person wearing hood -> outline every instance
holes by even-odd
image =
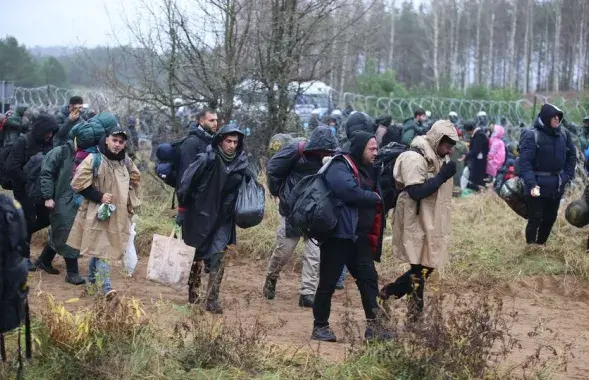
[[[344,152],[349,152],[351,141],[352,136],[354,132],[361,131],[368,132],[366,133],[374,134],[376,130],[375,124],[372,118],[365,113],[361,112],[355,112],[345,121],[345,131],[347,142],[343,145],[342,150]]]
[[[486,133],[489,126],[489,120],[488,116],[485,111],[481,111],[477,113],[476,118],[476,127],[481,129]]]
[[[244,149],[244,134],[234,125],[226,125],[216,133],[205,153],[200,153],[185,172],[178,190],[178,199],[183,208],[178,210],[182,218],[182,235],[185,243],[196,249],[188,284],[189,288],[189,303],[199,302],[199,291],[202,268],[209,275],[204,308],[214,314],[222,314],[223,311],[219,301],[220,287],[224,271],[223,258],[228,246],[236,244],[236,228],[234,212],[240,185],[245,175],[248,180],[254,180],[254,176],[248,169],[248,157]]]
[[[140,180],[140,173],[125,151],[128,136],[124,130],[115,128],[100,140],[97,153],[89,154],[75,170],[71,184],[72,190],[83,197],[67,240],[65,244],[83,255],[90,256],[88,279],[91,287],[98,286],[101,281],[102,290],[107,299],[113,298],[117,293],[112,287],[110,275],[110,263],[122,259],[130,236],[131,221],[135,208],[139,206],[138,196]],[[103,212],[106,207],[111,213]]]
[[[208,147],[212,142],[214,136],[218,129],[218,117],[216,112],[212,109],[204,109],[199,115],[199,119],[198,124],[192,124],[189,128],[187,137],[181,145],[179,153],[179,161],[177,166],[176,179],[176,189],[179,189],[182,178],[184,173],[187,169],[196,159],[198,155],[206,152]],[[183,220],[180,211],[182,204],[179,200],[179,213],[176,221],[178,225],[182,225]]]
[[[414,117],[404,120],[403,127],[401,143],[407,146],[409,146],[414,138],[418,136],[424,135],[427,131],[427,127],[426,123],[427,119],[426,111],[422,109],[417,109],[414,113]]]
[[[457,128],[459,125],[459,116],[456,111],[451,111],[450,113],[449,111],[448,118],[450,122],[452,122]]]
[[[18,106],[16,109],[14,114],[6,119],[5,124],[1,132],[2,147],[3,146],[14,143],[19,136],[28,132],[29,130],[29,121],[27,116],[28,106]]]
[[[314,297],[318,282],[319,263],[320,255],[318,246],[288,223],[289,209],[288,203],[292,189],[306,176],[316,174],[323,165],[323,158],[332,156],[338,147],[337,140],[329,128],[320,126],[313,131],[308,141],[291,143],[280,150],[268,161],[267,170],[268,188],[272,196],[280,197],[279,210],[281,220],[276,234],[277,244],[268,262],[267,275],[263,290],[264,297],[268,299],[274,299],[277,280],[284,267],[290,260],[299,240],[303,238],[305,246],[303,254],[303,263],[299,302],[300,307],[312,307]]]
[[[470,141],[469,150],[467,154],[467,159],[469,171],[469,181],[467,188],[475,191],[479,191],[485,187],[484,179],[486,173],[487,159],[489,151],[489,140],[484,130],[480,127],[475,127],[475,123],[472,121],[468,121],[464,123],[464,130],[470,137]]]
[[[322,341],[335,342],[337,339],[329,324],[332,297],[344,265],[355,279],[360,293],[367,324],[365,335],[366,340],[386,340],[392,338],[391,334],[383,325],[382,320],[377,319],[378,276],[374,262],[379,262],[382,250],[382,241],[385,224],[385,206],[379,184],[379,172],[375,166],[378,149],[378,145],[374,134],[358,130],[352,136],[349,155],[336,155],[323,175],[327,186],[331,190],[336,202],[342,206],[336,208],[338,219],[335,234],[320,244],[320,272],[319,283],[313,306],[314,323],[312,335],[312,339]]]
[[[525,131],[520,140],[519,174],[523,181],[528,209],[528,221],[526,229],[526,243],[531,244],[545,245],[550,234],[553,225],[556,220],[559,207],[566,185],[574,179],[576,162],[576,149],[568,132],[562,129],[563,112],[554,105],[546,103],[542,107],[532,129]]]
[[[66,274],[65,281],[74,285],[81,285],[86,283],[85,279],[80,275],[78,265],[79,251],[68,246],[66,242],[78,211],[79,205],[76,201],[76,195],[70,184],[71,177],[72,179],[75,152],[74,141],[70,140],[65,144],[54,148],[46,155],[41,168],[40,176],[41,194],[43,198],[45,207],[49,210],[49,219],[51,227],[48,243],[35,264],[39,268],[49,273],[59,274],[57,270],[52,267],[52,261],[57,253],[63,257],[66,265]]]
[[[583,119],[583,125],[580,129],[579,138],[581,148],[583,152],[587,150],[589,147],[589,116],[585,116]]]
[[[54,133],[58,130],[58,125],[54,117],[49,115],[40,115],[32,125],[31,131],[18,137],[14,142],[5,164],[5,175],[11,179],[13,187],[13,192],[15,199],[21,203],[27,224],[28,234],[28,242],[30,243],[31,236],[36,232],[48,226],[49,222],[48,212],[43,205],[36,205],[33,201],[29,199],[26,193],[25,188],[27,180],[24,170],[25,166],[33,156],[39,153],[46,154],[52,149],[52,140]],[[27,245],[25,252],[27,258],[30,258],[30,249]],[[35,266],[30,263],[30,270],[36,270]]]
[[[504,134],[504,129],[501,125],[495,124],[491,126],[491,132],[492,134],[489,143],[489,149],[486,172],[490,177],[495,178],[499,169],[504,164],[506,157],[506,149],[505,144],[503,140]]]
[[[56,116],[58,124],[60,126],[58,131],[54,137],[53,143],[55,147],[66,144],[68,140],[69,133],[74,126],[80,122],[86,121],[83,112],[84,102],[82,97],[78,96],[72,96],[69,100],[69,104],[60,108]]]
[[[453,184],[450,180],[456,172],[456,163],[450,160],[453,148],[459,140],[456,129],[450,121],[440,120],[435,123],[425,136],[417,137],[411,144],[412,149],[401,154],[396,161],[394,169],[394,178],[404,190],[400,193],[393,216],[393,255],[409,263],[411,268],[394,282],[387,285],[380,292],[381,298],[386,299],[392,296],[398,299],[408,294],[411,296],[408,301],[408,316],[410,322],[418,319],[423,309],[424,303],[423,298],[425,282],[434,269],[444,265],[448,251],[451,228],[450,216]]]

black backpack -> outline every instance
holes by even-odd
[[[156,150],[156,156],[158,160],[158,165],[156,165],[156,175],[168,185],[174,188],[177,186],[176,175],[180,159],[180,149],[182,145],[190,136],[188,136],[170,143],[163,143],[159,145]],[[171,146],[172,153],[171,157],[164,155],[163,152],[168,145]]]
[[[31,157],[23,169],[26,179],[25,191],[29,199],[35,204],[43,204],[44,201],[41,192],[40,174],[45,155],[41,151],[35,155],[36,156]]]
[[[324,174],[330,165],[332,161],[332,159],[321,168],[317,174],[306,176],[294,187],[291,193],[289,203],[291,206],[291,212],[288,218],[291,225],[298,229],[301,233],[307,237],[321,241],[333,236],[336,230],[338,221],[337,208],[337,200],[334,199],[332,191],[327,185],[324,178]],[[356,178],[359,183],[359,174],[357,168],[351,159],[344,155],[342,156],[353,171]]]
[[[11,178],[6,174],[6,170],[5,166],[9,156],[12,150],[13,145],[16,140],[3,146],[0,150],[0,186],[5,190],[13,190],[14,185]],[[21,136],[25,142],[25,150],[28,150],[29,145],[27,135]]]
[[[18,202],[5,195],[0,194],[0,348],[2,361],[6,361],[6,353],[3,334],[19,327],[24,323],[25,327],[26,357],[31,358],[30,318],[27,298],[28,292],[28,286],[27,282],[28,270],[27,260],[23,255],[26,244],[27,230],[21,206]],[[20,329],[19,331],[19,371],[22,371],[22,359],[20,349]]]

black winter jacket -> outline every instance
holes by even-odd
[[[469,180],[473,185],[480,186],[484,186],[484,178],[486,173],[487,161],[489,150],[489,140],[483,129],[477,129],[472,137],[470,141],[469,151],[467,154],[468,166],[470,171]]]
[[[182,229],[184,242],[188,245],[196,248],[196,259],[206,260],[216,253],[224,251],[227,246],[236,242],[236,228],[234,220],[234,210],[240,184],[244,175],[250,175],[247,170],[248,164],[247,154],[243,150],[244,135],[236,128],[231,126],[224,126],[214,137],[206,152],[198,155],[195,160],[186,170],[178,190],[179,202],[184,205],[186,214]],[[239,143],[234,160],[228,164],[223,160],[218,152],[219,146],[222,136],[231,133],[239,133]]]
[[[190,128],[188,136],[182,144],[180,148],[179,161],[176,165],[177,169],[176,173],[177,177],[176,179],[177,183],[176,189],[179,189],[181,185],[183,174],[187,169],[196,159],[198,155],[207,152],[207,148],[212,142],[213,136],[208,133],[200,126],[196,126],[195,128]],[[183,206],[182,201],[178,200],[181,208]]]

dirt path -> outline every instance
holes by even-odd
[[[521,279],[514,283],[490,291],[499,291],[504,301],[506,312],[517,311],[518,315],[512,330],[516,338],[521,341],[522,349],[514,352],[509,359],[509,364],[520,363],[533,353],[540,343],[553,345],[560,353],[566,344],[572,343],[571,353],[575,356],[569,358],[567,372],[559,373],[557,377],[564,379],[589,379],[589,286],[575,281],[570,278],[535,277]],[[261,263],[230,263],[222,287],[222,301],[225,311],[225,317],[231,322],[252,323],[257,319],[272,325],[283,325],[269,330],[267,338],[274,343],[291,345],[316,351],[324,358],[330,360],[342,360],[346,355],[350,341],[319,345],[309,341],[312,324],[312,311],[297,306],[298,299],[299,273],[289,266],[278,283],[276,300],[266,301],[261,295],[265,272]],[[134,278],[126,279],[114,269],[113,286],[121,294],[138,298],[143,302],[148,313],[157,309],[172,321],[176,315],[187,312],[185,294],[145,280],[147,258],[141,258]],[[333,302],[331,322],[338,337],[344,337],[342,322],[351,320],[358,323],[358,335],[362,334],[364,326],[361,305],[353,280],[348,276],[345,290],[336,292]],[[50,293],[61,302],[81,295],[82,288],[64,283],[64,262],[58,257],[54,265],[63,273],[54,276],[41,272],[32,273],[30,278],[33,291],[32,302],[34,311],[38,289]],[[94,298],[86,297],[67,306],[73,309],[90,306]],[[87,259],[81,259],[80,267],[83,275],[87,274]],[[402,301],[398,301],[400,308],[404,308]]]

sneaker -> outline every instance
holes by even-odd
[[[299,307],[305,307],[312,308],[313,306],[314,300],[314,296],[312,295],[300,295],[299,300],[299,304],[298,302]]]
[[[266,299],[271,300],[275,298],[275,291],[276,287],[277,279],[272,279],[266,276],[266,280],[264,284],[263,291],[263,295]]]
[[[313,340],[315,340],[327,342],[336,342],[337,340],[336,336],[330,327],[331,326],[320,327],[314,326],[311,338]]]
[[[223,310],[219,302],[215,300],[208,300],[205,305],[205,310],[218,315],[223,314]]]
[[[113,299],[117,296],[117,291],[113,289],[111,289],[111,290],[107,292],[105,296],[107,301],[111,301]]]
[[[73,274],[68,273],[67,275],[66,273],[65,281],[68,283],[75,285],[81,285],[86,283],[86,281],[81,275],[77,273]]]
[[[59,274],[59,270],[56,269],[50,265],[48,266],[44,264],[39,261],[36,261],[33,265],[37,268],[42,270],[49,274],[53,275],[57,275]]]

